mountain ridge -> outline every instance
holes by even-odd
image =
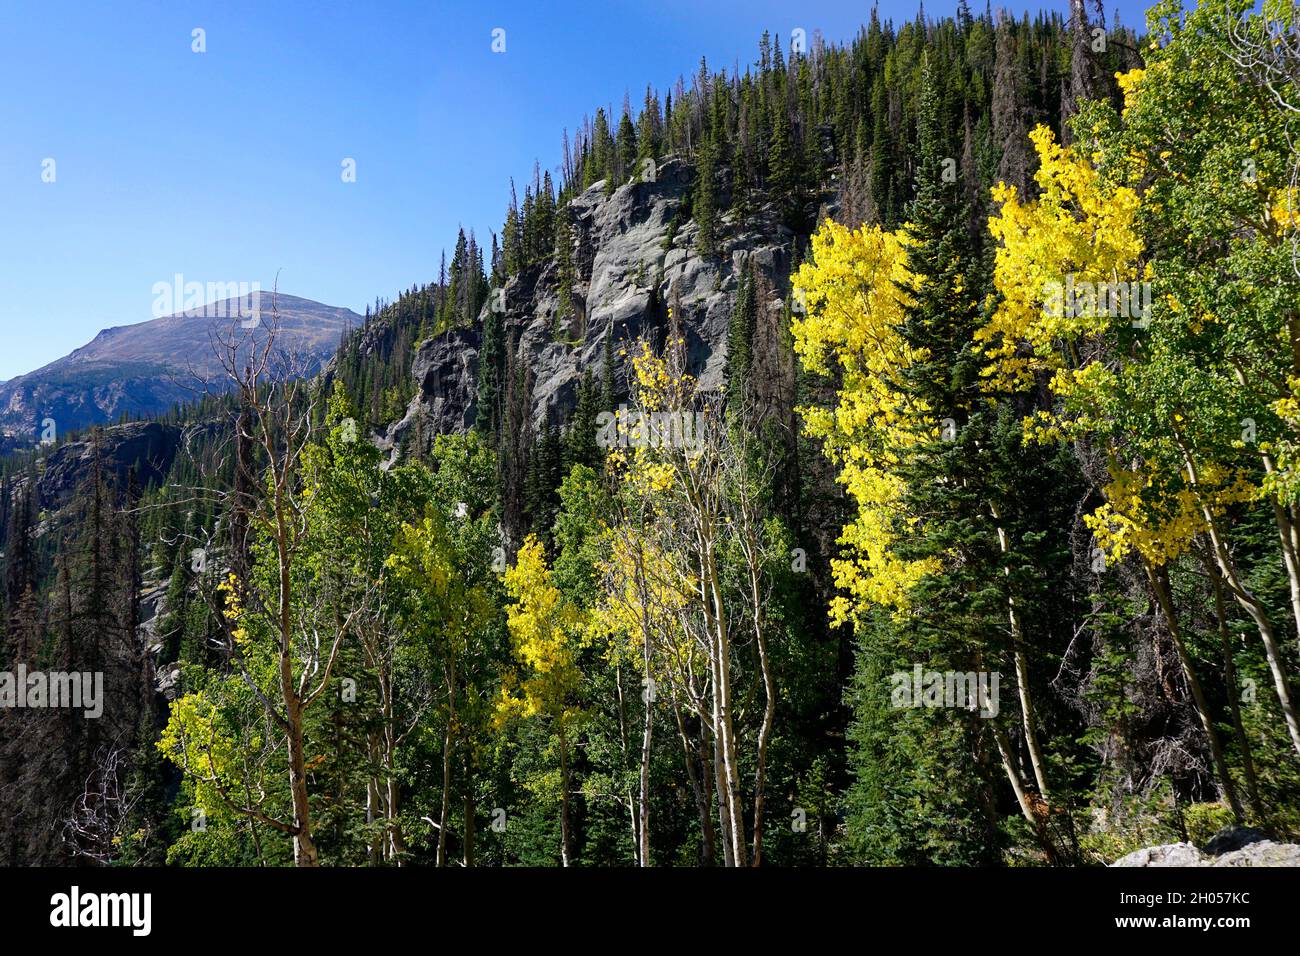
[[[89,342],[31,372],[0,382],[0,448],[11,450],[27,446],[55,434],[116,421],[124,415],[143,417],[158,415],[217,386],[223,376],[216,345],[227,329],[239,337],[243,332],[234,298],[142,322],[103,328]],[[278,343],[298,356],[304,374],[314,374],[333,354],[346,331],[361,324],[362,317],[348,309],[282,293],[262,293],[259,325],[247,331],[243,348],[262,341],[260,330],[268,328],[273,310],[279,327]]]

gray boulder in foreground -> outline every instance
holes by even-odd
[[[1259,830],[1229,829],[1216,834],[1203,850],[1190,843],[1176,843],[1140,849],[1126,855],[1113,863],[1112,867],[1300,867],[1300,845],[1289,843],[1279,843],[1269,839]]]

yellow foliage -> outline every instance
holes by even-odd
[[[647,638],[661,640],[670,635],[685,642],[676,622],[678,614],[689,605],[695,584],[694,580],[680,581],[676,570],[661,549],[651,538],[622,528],[622,533],[607,531],[609,544],[608,555],[599,566],[605,589],[604,595],[592,612],[589,634],[610,640],[610,658],[641,658]]]
[[[239,623],[243,616],[243,608],[239,593],[237,576],[232,572],[226,578],[217,584],[217,591],[224,596],[225,606],[222,610],[222,615],[231,625],[232,638],[238,646],[246,646],[249,640],[247,630]]]
[[[1116,73],[1115,78],[1124,96],[1124,110],[1126,111],[1134,104],[1139,86],[1146,75],[1146,70],[1139,68],[1135,68],[1125,73]]]
[[[1138,261],[1144,247],[1134,223],[1139,201],[1134,189],[1105,183],[1090,164],[1056,142],[1049,128],[1040,125],[1030,134],[1041,164],[1036,179],[1043,193],[1036,202],[1022,203],[1015,188],[1000,183],[992,192],[1002,209],[989,220],[990,231],[999,242],[995,263],[995,280],[1001,299],[989,322],[974,334],[990,364],[983,370],[995,388],[1021,389],[1029,386],[1039,372],[1051,372],[1062,366],[1059,342],[1103,331],[1111,318],[1103,313],[1070,314],[1070,310],[1047,308],[1051,288],[1061,288],[1072,275],[1076,283],[1134,282],[1139,279]]]
[[[1300,229],[1300,189],[1293,187],[1286,187],[1275,191],[1273,195],[1269,215],[1280,231],[1285,233]]]
[[[1259,490],[1241,475],[1231,475],[1225,468],[1208,464],[1200,469],[1200,483],[1196,490],[1181,485],[1172,477],[1158,477],[1150,473],[1111,468],[1111,479],[1103,489],[1107,501],[1093,513],[1083,517],[1099,545],[1112,560],[1119,560],[1134,550],[1153,566],[1161,566],[1183,553],[1195,536],[1207,528],[1203,506],[1217,517],[1231,504],[1256,500]]]
[[[582,621],[580,613],[553,584],[541,544],[531,534],[520,548],[515,565],[506,571],[505,581],[508,592],[516,601],[508,607],[508,624],[517,670],[505,674],[497,703],[494,723],[499,729],[509,718],[543,716],[563,720],[572,713],[569,701],[579,682],[576,654]]]
[[[853,230],[828,220],[812,238],[812,258],[803,264],[792,281],[806,308],[792,326],[795,350],[806,368],[822,375],[838,370],[843,380],[834,409],[801,408],[809,435],[822,439],[826,454],[841,467],[838,479],[857,503],[857,514],[839,538],[846,555],[832,563],[835,582],[845,593],[832,602],[832,621],[838,624],[850,620],[859,609],[872,603],[903,611],[915,582],[938,567],[937,561],[900,559],[895,546],[916,522],[901,507],[906,486],[897,474],[902,456],[912,447],[937,435],[939,427],[930,410],[917,404],[902,386],[901,375],[928,355],[909,346],[900,332],[916,281],[907,267],[908,238],[903,230],[888,233],[873,225]]]

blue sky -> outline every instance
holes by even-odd
[[[706,57],[715,68],[751,62],[763,29],[786,36],[796,27],[841,42],[869,17],[870,3],[666,0],[552,5],[530,2],[197,2],[181,0],[6,0],[0,8],[0,268],[0,380],[32,370],[88,341],[101,328],[147,320],[155,283],[179,274],[199,282],[278,281],[283,291],[355,309],[436,275],[440,251],[453,245],[458,224],[474,228],[486,245],[503,218],[511,175],[522,189],[535,161],[558,166],[561,131],[601,104],[619,109],[626,89],[637,104],[648,81],[662,91]],[[916,0],[881,0],[881,15],[898,21],[915,16]],[[1066,9],[1066,0],[1003,4],[1013,10]],[[1118,3],[1125,24],[1140,24],[1145,3]],[[492,29],[505,29],[506,53],[491,52]],[[343,159],[356,160],[356,183],[341,182]],[[953,1],[925,4],[931,17],[953,12]],[[205,30],[206,53],[192,52],[193,29]],[[55,182],[42,182],[44,160],[54,159]]]

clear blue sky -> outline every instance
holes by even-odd
[[[795,26],[842,42],[869,16],[869,2],[668,0],[553,5],[536,2],[404,2],[112,0],[4,0],[0,10],[0,330],[0,380],[32,370],[88,341],[101,328],[149,319],[155,284],[181,272],[188,281],[261,281],[268,290],[278,269],[283,291],[355,309],[436,275],[440,251],[453,245],[458,224],[475,229],[485,245],[504,217],[509,176],[522,186],[536,160],[558,166],[561,131],[601,104],[620,108],[625,89],[637,104],[648,81],[662,91],[695,69],[702,54],[717,68],[752,62],[763,29],[787,38]],[[915,16],[916,0],[881,0],[881,15],[897,22]],[[1066,0],[1001,4],[1011,9],[1066,9]],[[1144,3],[1120,2],[1124,23],[1140,25]],[[506,53],[491,52],[491,30],[506,29]],[[950,14],[957,0],[926,3],[930,16]],[[356,159],[357,182],[341,182],[341,162]],[[206,53],[191,52],[193,28],[206,30]],[[56,182],[42,183],[42,162],[54,158]]]

